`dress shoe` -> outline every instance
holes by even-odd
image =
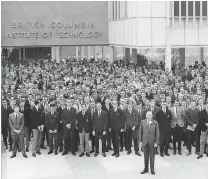
[[[94,153],[95,151],[93,149],[89,152],[91,153]]]
[[[121,147],[120,152],[123,152],[123,148],[122,149]]]
[[[170,155],[167,151],[165,154],[166,156],[170,156]]]
[[[58,155],[58,151],[56,149],[55,154],[56,155]]]
[[[80,157],[84,156],[84,153],[82,153],[78,156]]]
[[[140,173],[143,174],[148,173],[148,170],[144,170]]]
[[[59,151],[60,153],[63,152],[63,148],[60,148]]]
[[[179,151],[178,154],[181,155],[182,155],[181,151]]]
[[[196,145],[194,144],[191,145],[194,147],[196,147]]]
[[[127,155],[129,155],[133,152],[131,151],[129,151],[128,150]]]
[[[115,157],[117,158],[121,155],[118,154],[116,154]]]
[[[53,150],[50,150],[48,153],[49,155],[53,153]]]
[[[117,153],[113,153],[112,156],[115,156],[116,154]]]
[[[197,159],[199,159],[203,157],[203,155],[198,155]]]
[[[27,146],[26,151],[27,152],[29,152],[29,148]]]
[[[66,151],[65,150],[62,154],[63,157],[65,155],[69,153]]]
[[[28,158],[28,157],[25,153],[23,154],[22,154],[24,158]]]
[[[74,152],[71,154],[74,156],[76,156],[76,153]]]
[[[158,155],[159,154],[157,150],[156,152],[154,153]]]
[[[155,175],[155,171],[151,171],[151,174],[154,175]]]
[[[109,152],[108,148],[107,150],[106,148],[105,152]]]
[[[101,154],[104,156],[102,157],[106,157],[106,154],[105,153]]]
[[[87,155],[85,156],[90,157],[90,154],[88,153],[85,154]]]
[[[99,153],[95,153],[94,156],[95,157],[97,157]]]
[[[48,149],[46,147],[42,146],[39,148],[44,149]]]
[[[13,158],[16,157],[16,154],[11,154],[13,155],[9,158]]]
[[[141,156],[142,155],[138,152],[135,152],[135,155]]]
[[[191,155],[191,152],[189,152],[186,154],[187,156]]]
[[[168,149],[172,149],[172,148],[169,144]]]
[[[173,155],[176,155],[176,152],[174,150]]]
[[[41,155],[41,152],[40,151],[36,151],[37,154]]]
[[[6,150],[8,150],[8,146],[6,146]]]
[[[21,149],[18,149],[18,152],[21,152]]]
[[[31,154],[33,155],[31,156],[36,157],[36,154],[34,153]]]
[[[159,155],[162,157],[164,157],[164,154],[162,153]]]
[[[196,155],[200,155],[200,152],[195,152]]]

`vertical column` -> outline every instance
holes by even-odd
[[[104,46],[100,47],[102,48],[102,53],[101,51],[102,55],[102,59],[103,61],[105,57],[104,56]]]
[[[19,54],[19,60],[22,60],[21,55],[21,46],[18,50]]]
[[[171,65],[172,67],[171,60],[171,46],[170,45],[166,45],[166,50],[165,63],[165,70],[171,71]]]
[[[62,47],[56,47],[56,61],[59,62],[62,58]]]
[[[202,20],[202,4],[203,6],[202,1],[200,1],[200,24],[201,26],[203,21]]]
[[[23,47],[23,61],[25,61],[26,51],[25,52],[25,47]]]
[[[87,59],[89,60],[91,56],[90,52],[90,48],[92,47],[88,46],[87,47]]]
[[[204,48],[202,46],[200,49],[200,59],[199,63],[201,64],[204,60]]]
[[[126,59],[130,60],[130,48],[125,48],[125,61]]]
[[[115,47],[113,46],[109,46],[109,62],[113,63],[114,60],[116,60],[116,54]]]
[[[78,61],[79,57],[79,46],[76,46],[76,58]]]
[[[83,46],[81,46],[81,53],[80,57],[81,55],[81,60],[83,60],[85,55],[84,50],[85,47]]]
[[[133,48],[132,51],[132,62],[136,64],[137,64],[137,49]]]
[[[56,47],[51,47],[51,55],[52,53],[51,59],[52,61],[56,59]]]
[[[186,25],[188,25],[188,1],[186,1]]]
[[[98,46],[95,46],[94,54],[96,55],[94,55],[95,61],[98,61]]]
[[[170,2],[172,3],[172,26],[174,26],[174,1]]]
[[[180,62],[183,66],[184,68],[185,66],[185,48],[179,48]]]
[[[179,1],[179,24],[181,27],[181,1]]]

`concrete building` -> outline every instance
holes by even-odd
[[[204,57],[204,52],[208,46],[208,19],[207,10],[208,5],[207,1],[113,1],[108,4],[109,22],[109,44],[111,48],[111,57],[115,57],[116,51],[117,47],[122,47],[126,58],[130,58],[130,52],[133,61],[136,62],[136,58],[137,50],[143,48],[165,48],[166,50],[165,56],[166,68],[171,69],[171,48],[179,48],[180,55],[180,59],[183,64],[185,63],[185,52],[187,48],[194,48],[195,51],[199,51],[200,55],[200,61],[203,61]]]

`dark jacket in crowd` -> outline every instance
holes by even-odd
[[[41,106],[38,110],[37,112],[37,110],[34,106],[31,111],[31,120],[32,118],[31,123],[31,127],[32,129],[36,129],[39,127],[37,126],[45,125],[45,117],[44,110]]]
[[[24,126],[26,127],[30,127],[31,125],[31,111],[30,104],[25,104],[24,107],[24,114],[23,112],[24,116]]]
[[[59,128],[60,118],[58,112],[55,111],[53,115],[52,114],[51,112],[50,112],[45,115],[45,123],[48,131],[50,130],[54,130],[52,131],[57,130],[58,132]]]
[[[170,133],[171,131],[171,127],[170,123],[171,125],[172,114],[170,110],[166,109],[166,113],[165,114],[161,108],[160,111],[158,111],[155,117],[155,118],[159,125],[160,134]]]
[[[205,132],[208,128],[205,124],[208,123],[208,112],[205,110],[201,111],[203,112],[203,117],[199,120],[199,124],[201,129],[201,131]]]
[[[98,132],[102,132],[107,130],[108,123],[107,118],[107,114],[106,112],[102,110],[100,116],[98,116],[98,111],[95,111],[93,114],[92,120],[93,122],[93,131]]]
[[[1,124],[2,128],[8,128],[9,126],[9,116],[12,112],[13,114],[13,110],[11,106],[9,105],[7,105],[6,110],[2,104],[1,111]]]
[[[196,107],[193,111],[190,107],[186,112],[185,115],[185,119],[188,125],[193,126],[193,124],[198,124],[199,122],[199,115],[198,117],[199,113],[198,114],[199,111]]]
[[[67,108],[66,108],[62,110],[61,118],[62,118],[61,120],[63,121],[63,125],[66,127],[67,124],[71,124],[71,130],[76,130],[75,122],[76,120],[77,112],[75,108],[73,107],[71,107],[69,111]]]
[[[125,121],[126,129],[133,128],[135,125],[137,128],[138,124],[138,113],[133,107],[131,113],[131,115],[128,109],[127,107],[123,112],[125,119]]]
[[[79,133],[82,133],[83,132],[83,128],[85,132],[88,133],[90,132],[90,125],[91,115],[87,110],[84,115],[84,117],[82,111],[80,111],[77,115],[77,123],[78,121],[77,125]]]
[[[113,108],[110,112],[110,116],[109,114],[110,118],[110,121],[109,128],[113,129],[111,130],[118,129],[123,129],[124,127],[125,122],[124,115],[122,110],[118,108],[116,112],[115,112]]]

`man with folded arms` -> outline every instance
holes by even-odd
[[[11,135],[13,143],[12,151],[12,155],[11,158],[12,158],[16,157],[17,149],[18,142],[19,142],[19,146],[21,150],[23,157],[27,158],[27,156],[25,152],[24,137],[24,116],[23,114],[19,112],[19,106],[17,105],[14,106],[14,111],[13,113],[9,115],[9,124],[11,128]]]
[[[154,167],[155,155],[155,148],[159,143],[159,139],[160,135],[158,122],[152,119],[153,117],[153,115],[151,111],[148,111],[146,114],[146,119],[141,121],[141,123],[139,133],[139,141],[143,144],[141,144],[143,148],[144,154],[144,161],[145,167],[141,174],[144,174],[148,172],[149,166],[149,159],[150,161],[150,166],[152,175],[156,174],[155,173]]]
[[[48,153],[49,154],[53,153],[53,149],[55,149],[55,155],[56,155],[59,153],[57,152],[58,148],[58,130],[60,126],[60,120],[58,112],[56,112],[55,106],[56,105],[52,103],[51,105],[50,103],[50,108],[51,112],[48,112],[46,115],[46,125],[48,132],[49,141],[49,145],[50,149]],[[54,141],[54,146],[53,143],[53,139]]]

